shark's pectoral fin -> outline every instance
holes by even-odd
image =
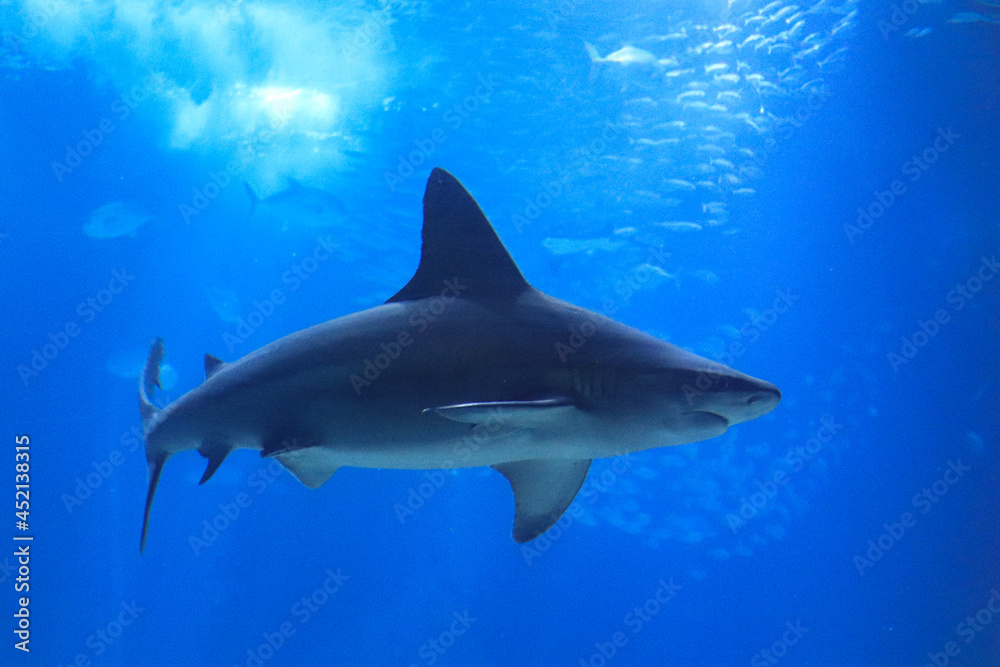
[[[534,401],[516,401],[486,402],[459,404],[425,409],[424,412],[432,412],[457,422],[476,424],[494,422],[499,425],[520,428],[536,428],[566,417],[577,409],[573,403],[564,398],[551,398]]]
[[[339,466],[333,459],[333,452],[323,447],[313,446],[307,447],[278,450],[262,455],[275,458],[293,474],[302,483],[313,490],[323,484],[332,476]]]
[[[505,476],[510,483],[515,496],[516,509],[513,537],[520,544],[536,538],[548,530],[562,515],[572,502],[585,480],[591,461],[587,460],[527,460],[496,465],[492,467]]]
[[[227,444],[208,441],[201,445],[198,450],[202,455],[208,459],[208,464],[199,484],[203,484],[211,478],[229,454],[234,448]]]

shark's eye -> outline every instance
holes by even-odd
[[[726,391],[729,387],[729,379],[725,377],[721,377],[716,384],[716,390],[721,391]]]

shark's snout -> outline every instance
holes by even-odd
[[[696,414],[704,420],[706,415],[713,415],[725,422],[726,427],[755,419],[773,410],[781,400],[781,391],[771,383],[747,376],[737,375],[718,378],[708,390],[699,396],[697,402],[687,414]]]
[[[734,403],[729,420],[732,423],[739,423],[752,420],[770,412],[777,406],[781,399],[781,392],[777,387],[764,381],[754,380],[755,386],[736,393]]]

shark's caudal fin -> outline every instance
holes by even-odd
[[[405,287],[387,301],[389,303],[437,296],[446,290],[458,291],[462,298],[479,299],[514,299],[530,287],[475,200],[454,176],[442,169],[435,167],[429,178],[424,197],[424,215],[421,258],[417,271]]]
[[[156,425],[159,410],[152,404],[149,398],[155,387],[159,388],[160,363],[164,355],[163,339],[157,338],[152,343],[147,363],[140,378],[139,393],[140,412],[143,422],[143,431],[146,438],[146,452],[149,474],[149,483],[144,513],[140,546],[140,553],[144,550],[148,527],[151,505],[163,466],[171,454],[150,445],[148,435]]]

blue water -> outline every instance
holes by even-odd
[[[776,2],[524,3],[100,2],[81,4],[15,1],[0,4],[0,180],[4,379],[2,474],[6,510],[13,514],[15,435],[30,435],[30,527],[21,532],[8,514],[8,535],[32,535],[29,592],[18,592],[14,540],[2,552],[3,665],[808,665],[813,666],[1000,665],[999,279],[1000,187],[1000,14],[991,2],[826,3],[790,9]],[[419,257],[422,190],[433,165],[453,172],[477,199],[529,281],[538,289],[629,324],[781,387],[784,399],[774,412],[709,441],[634,454],[624,469],[598,459],[568,521],[523,548],[510,538],[514,502],[507,481],[488,468],[433,473],[345,468],[315,492],[247,450],[234,453],[208,484],[197,486],[205,460],[191,452],[171,458],[159,486],[145,556],[137,550],[147,478],[136,400],[137,376],[151,338],[166,340],[165,402],[199,384],[206,352],[231,361],[291,332],[383,302],[409,280]],[[273,196],[290,192],[295,180],[339,211],[329,226],[308,226],[306,205],[284,218]],[[30,654],[14,648],[17,598],[30,594]],[[117,201],[131,214],[94,223],[95,210]],[[265,202],[251,215],[245,183]],[[626,45],[643,52],[603,60]]]

